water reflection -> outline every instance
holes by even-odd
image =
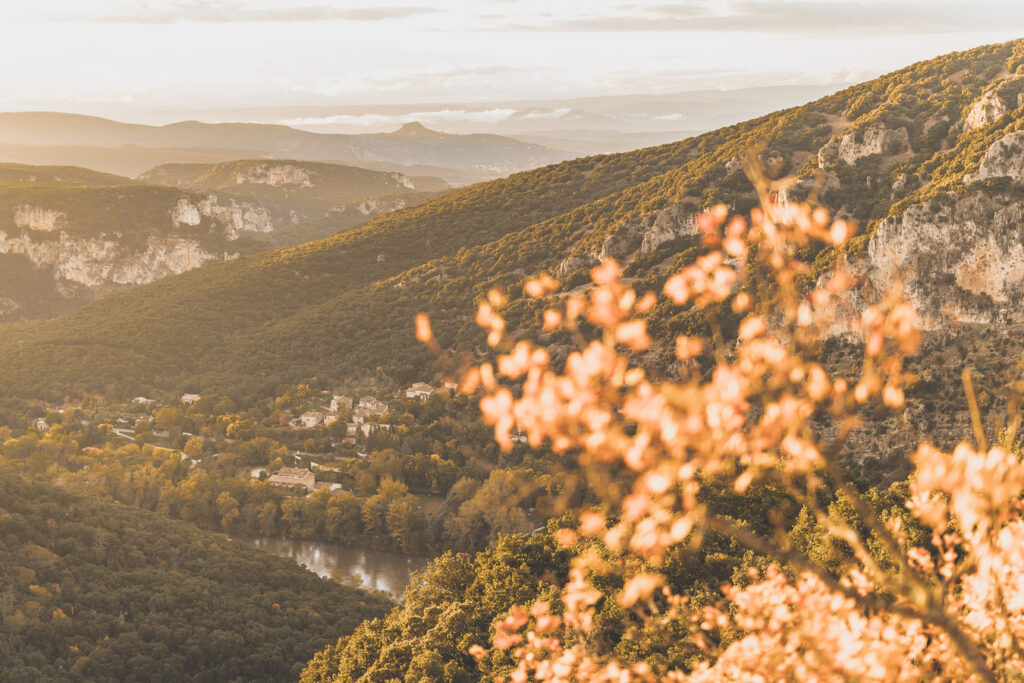
[[[248,537],[235,537],[241,541],[271,553],[291,559],[324,578],[337,577],[344,582],[344,577],[358,577],[365,588],[385,591],[394,598],[400,598],[412,572],[422,569],[428,563],[430,558],[387,551],[349,547],[335,544],[277,538]]]

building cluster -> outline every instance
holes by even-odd
[[[294,429],[311,429],[316,427],[329,425],[346,415],[351,416],[346,422],[345,436],[341,442],[353,446],[360,435],[365,438],[378,431],[391,431],[391,425],[382,419],[391,409],[389,402],[368,395],[358,398],[334,393],[331,397],[328,405],[320,409],[310,409],[289,421],[289,426]],[[399,393],[400,397],[425,400],[434,395],[437,390],[429,384],[418,382]]]

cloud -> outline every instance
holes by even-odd
[[[436,93],[457,86],[479,86],[480,79],[517,71],[516,67],[497,65],[464,66],[445,63],[436,63],[416,67],[353,71],[341,71],[334,75],[316,79],[312,81],[298,80],[288,86],[292,93],[328,97],[364,92],[399,91],[406,89],[426,86]]]
[[[345,114],[320,117],[303,117],[279,121],[281,124],[296,127],[308,127],[339,126],[360,129],[385,129],[396,128],[406,123],[419,122],[429,126],[464,123],[498,123],[507,120],[517,113],[517,109],[501,108],[493,108],[481,110],[449,109],[410,112],[401,114]]]
[[[618,5],[610,11],[596,14],[557,18],[536,22],[513,22],[493,26],[488,30],[505,30],[559,32],[751,32],[774,33],[848,33],[863,32],[895,34],[955,33],[978,30],[1004,29],[1014,25],[1024,25],[1024,4],[1016,0],[978,0],[968,3],[957,0],[735,0],[711,3],[705,0],[689,0],[675,3]]]
[[[327,5],[312,5],[258,6],[230,0],[178,0],[169,4],[155,6],[148,2],[135,3],[102,12],[65,14],[50,18],[58,21],[108,23],[158,24],[186,22],[212,23],[273,22],[354,21],[368,22],[403,19],[414,16],[439,12],[436,8],[421,6],[374,6],[358,8],[340,8]]]

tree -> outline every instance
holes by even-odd
[[[170,432],[175,432],[180,431],[184,418],[182,411],[176,407],[163,407],[158,409],[154,416],[155,425],[157,429]]]
[[[234,525],[239,516],[239,503],[229,492],[223,491],[217,498],[216,503],[217,511],[220,516],[220,525],[226,531],[230,531]]]
[[[203,454],[203,440],[196,436],[192,436],[188,440],[185,445],[183,450],[186,455],[193,458],[200,458]]]

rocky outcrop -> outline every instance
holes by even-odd
[[[251,167],[237,175],[235,180],[236,184],[264,184],[276,187],[290,185],[305,187],[312,187],[313,185],[308,171],[301,167],[290,164],[259,164]]]
[[[898,283],[902,283],[904,293],[914,306],[926,330],[937,330],[960,324],[1003,324],[1024,322],[1024,209],[1018,201],[981,192],[945,194],[908,208],[901,216],[883,220],[869,242],[866,253],[859,255],[852,269],[863,278],[868,300],[873,300]],[[861,305],[848,306],[850,312],[862,310]]]
[[[640,254],[646,254],[653,251],[662,244],[678,237],[697,234],[697,213],[690,208],[684,208],[680,203],[656,213],[652,222],[648,216],[641,218],[639,228],[642,232],[642,238],[640,248]]]
[[[878,125],[858,131],[852,131],[829,141],[818,151],[818,163],[821,168],[827,168],[841,162],[847,165],[854,165],[859,159],[875,154],[890,156],[910,151],[909,136],[906,128],[891,129]]]
[[[0,297],[0,317],[8,316],[18,311],[21,307],[19,303],[12,299],[7,297]]]
[[[10,235],[0,230],[0,254],[22,254],[37,266],[53,268],[55,278],[88,286],[145,284],[166,276],[191,270],[211,261],[232,258],[226,254],[217,254],[207,251],[195,240],[172,236],[150,236],[141,249],[127,249],[110,238],[76,238],[62,231],[57,239],[33,240],[29,234]]]
[[[17,227],[40,231],[53,231],[59,229],[67,224],[67,215],[63,212],[22,203],[14,208],[13,221]]]
[[[1008,109],[1006,105],[994,90],[985,93],[973,104],[964,118],[965,127],[969,130],[979,128],[997,120],[1007,113]]]
[[[197,206],[193,204],[189,199],[182,197],[176,204],[171,213],[172,222],[176,226],[186,225],[187,226],[198,226],[202,220],[202,216]]]
[[[392,173],[391,175],[394,180],[400,185],[408,189],[412,190],[416,189],[414,184],[412,180],[406,176],[400,173]]]
[[[405,208],[407,204],[405,200],[399,197],[386,197],[384,198],[368,199],[361,202],[356,205],[356,210],[364,216],[374,216]]]
[[[676,203],[660,211],[648,213],[627,222],[610,234],[606,236],[599,247],[586,253],[579,253],[571,255],[562,261],[557,268],[557,274],[563,277],[583,267],[597,264],[607,258],[614,258],[624,263],[628,261],[632,255],[644,255],[652,252],[663,244],[679,237],[697,234],[697,213],[691,203]]]
[[[986,151],[976,172],[965,176],[963,182],[968,183],[994,178],[1008,177],[1015,182],[1024,181],[1024,132],[1017,132],[1005,136],[995,141]]]
[[[212,194],[195,203],[187,198],[180,198],[171,212],[172,223],[177,227],[183,225],[193,227],[201,224],[204,217],[211,218],[222,228],[226,237],[231,240],[237,239],[240,233],[246,231],[261,233],[273,232],[275,227],[269,212],[261,203],[241,202],[231,198],[227,204],[219,203],[217,195]]]

